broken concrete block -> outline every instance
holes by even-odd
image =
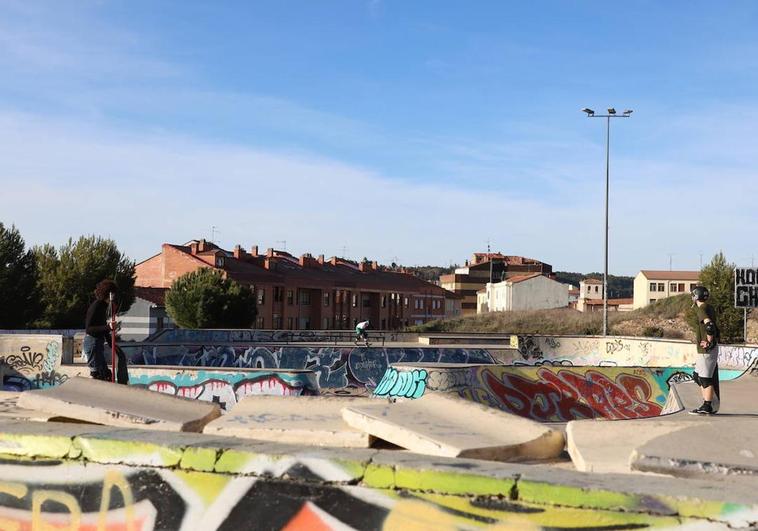
[[[351,426],[414,452],[432,455],[452,457],[466,457],[502,461],[555,458],[562,452],[564,447],[564,437],[562,433],[533,421],[455,397],[438,394],[428,394],[421,399],[395,403],[349,406],[342,410],[343,419]]]
[[[142,389],[86,378],[74,377],[59,386],[47,389],[23,392],[18,399],[18,405],[23,408],[38,410],[57,416],[105,425],[173,431],[192,431],[199,432],[210,421],[220,416],[220,408],[215,404],[179,398]]]
[[[0,418],[5,419],[20,419],[40,421],[45,421],[55,416],[39,411],[21,408],[18,405],[18,399],[21,393],[17,392],[12,392],[0,391]]]
[[[253,396],[245,399],[232,408],[226,415],[208,424],[204,429],[204,433],[287,443],[321,446],[363,448],[369,447],[370,437],[367,433],[351,427],[343,420],[341,412],[342,407],[375,404],[378,399],[310,396],[297,397],[275,396]]]
[[[630,458],[636,448],[661,435],[692,426],[687,420],[679,421],[672,419],[662,420],[650,419],[615,421],[593,420],[582,420],[569,422],[566,429],[568,452],[577,470],[586,472],[605,473],[631,473]]]

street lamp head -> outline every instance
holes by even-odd
[[[633,110],[629,109],[628,109],[623,112],[623,114],[626,116],[628,116],[632,114]]]
[[[584,112],[589,116],[587,117],[592,116],[594,115],[594,111],[591,109],[587,108],[583,108],[582,111],[583,112]]]
[[[616,112],[615,108],[608,108],[608,113],[611,115],[615,115],[616,113]]]

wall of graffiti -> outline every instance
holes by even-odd
[[[163,370],[155,368],[131,368],[130,373],[130,380],[129,384],[180,397],[218,403],[222,409],[228,409],[247,396],[258,395],[297,396],[319,394],[319,388],[316,374],[310,371],[292,372],[281,372],[265,370],[246,370],[224,371],[199,369],[179,371],[175,370]]]
[[[122,348],[128,357],[130,365],[165,365],[176,366],[244,368],[279,370],[286,369],[312,369],[318,376],[319,385],[322,390],[373,390],[390,364],[403,362],[444,363],[470,363],[493,364],[494,360],[488,351],[482,349],[434,348],[321,347],[226,345],[152,345],[144,343],[134,345],[124,344]]]
[[[617,366],[684,367],[694,365],[696,350],[693,343],[684,341],[663,339],[628,337],[560,336],[523,335],[525,336],[513,336],[512,345],[516,349],[505,355],[499,355],[499,361],[507,364],[524,365],[558,364],[580,366]],[[719,349],[719,367],[745,370],[758,355],[758,346],[743,346],[721,345]]]
[[[62,383],[67,377],[59,372],[62,357],[63,345],[63,336],[59,335],[25,334],[0,334],[0,389],[14,391],[48,387]]]
[[[590,529],[625,529],[681,525],[698,519],[676,517],[676,510],[649,512],[567,507],[522,502],[498,496],[463,496],[410,489],[397,490],[325,483],[306,463],[294,462],[286,474],[295,481],[175,469],[91,464],[50,460],[5,460],[0,463],[0,523],[3,529],[58,529],[150,531],[155,529],[192,530],[287,529],[292,531],[322,529],[383,529],[387,530],[496,528],[501,529],[563,528]],[[702,518],[720,519],[736,508],[714,501],[701,509]]]
[[[389,368],[375,390],[377,396],[397,398],[419,398],[427,392],[455,393],[464,398],[538,421],[565,421],[579,419],[629,419],[659,416],[665,406],[671,383],[692,380],[692,368],[542,366],[482,366],[450,368],[423,367],[398,365]],[[741,371],[731,371],[725,375],[732,378],[739,375]]]

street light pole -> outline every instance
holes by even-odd
[[[609,233],[609,156],[610,134],[610,118],[629,118],[633,110],[625,110],[621,115],[617,114],[615,108],[609,108],[607,115],[596,115],[592,109],[585,108],[581,110],[586,113],[588,118],[606,118],[607,122],[606,131],[606,171],[605,194],[605,222],[604,255],[603,294],[603,330],[602,335],[606,337],[608,330],[608,255]]]

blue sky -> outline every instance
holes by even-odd
[[[640,269],[696,268],[721,249],[733,263],[748,265],[755,252],[758,109],[758,5],[754,2],[554,2],[350,1],[182,2],[132,1],[42,2],[6,0],[0,4],[0,222],[16,225],[29,244],[54,243],[91,233],[112,237],[137,262],[158,252],[161,244],[211,236],[212,225],[221,246],[284,247],[293,253],[338,254],[411,264],[458,264],[490,242],[495,250],[547,260],[555,269],[587,272],[602,270],[605,122],[584,118],[581,107],[635,109],[632,117],[611,124],[610,272],[633,275]]]

